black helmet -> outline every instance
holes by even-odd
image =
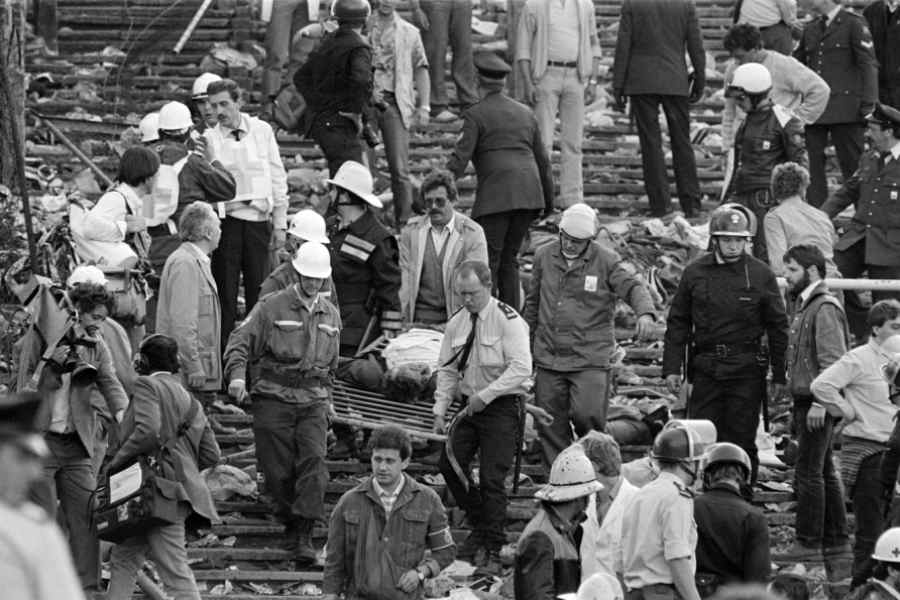
[[[727,463],[734,464],[742,467],[744,479],[749,479],[752,467],[750,459],[745,450],[735,444],[727,442],[721,442],[713,445],[708,449],[705,461],[704,472],[708,472],[714,465],[719,465]]]
[[[750,228],[750,221],[747,214],[743,211],[730,207],[722,207],[716,209],[711,217],[709,228],[711,237],[722,236],[752,238],[753,234]]]
[[[665,429],[656,436],[651,451],[651,458],[663,463],[697,462],[703,457],[704,446],[698,434],[688,428],[682,427],[675,427],[669,429]]]
[[[335,18],[340,23],[347,23],[353,25],[363,25],[371,13],[371,7],[368,0],[334,0],[331,7],[331,16]]]

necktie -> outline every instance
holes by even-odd
[[[241,135],[241,131],[237,129],[231,132],[236,141],[240,141],[241,140],[240,133]]]
[[[467,338],[461,351],[459,364],[458,365],[458,370],[461,374],[465,371],[475,339],[478,314],[472,312],[470,316],[471,320],[471,329]]]

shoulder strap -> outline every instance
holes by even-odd
[[[164,443],[161,444],[161,450],[172,450],[179,439],[188,432],[200,409],[200,403],[191,394],[182,388],[182,391],[187,395],[190,402],[190,406],[183,422],[177,428],[174,435]]]
[[[134,214],[128,202],[127,198],[124,193],[117,189],[112,190],[122,196],[124,205],[125,206],[126,214],[130,215]]]

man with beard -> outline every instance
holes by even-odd
[[[848,349],[849,333],[846,315],[840,303],[828,290],[825,284],[825,256],[818,247],[808,244],[791,247],[784,256],[784,271],[791,295],[796,298],[796,310],[790,326],[786,368],[789,392],[793,399],[793,415],[799,449],[795,467],[795,487],[799,503],[805,509],[796,513],[796,539],[789,553],[795,561],[815,560],[822,552],[830,571],[838,557],[849,552],[845,506],[842,489],[832,458],[832,439],[836,421],[812,395],[809,385],[818,375],[841,357]]]
[[[774,274],[766,264],[747,254],[747,242],[752,237],[746,215],[736,209],[724,208],[716,211],[709,222],[713,251],[691,262],[685,270],[674,297],[668,317],[663,360],[663,374],[670,392],[677,393],[682,383],[682,366],[693,386],[688,406],[689,419],[710,419],[716,426],[719,440],[738,444],[749,454],[753,466],[751,481],[755,483],[758,463],[755,441],[762,401],[767,393],[766,384],[768,370],[771,364],[773,396],[781,396],[785,381],[784,358],[787,342],[787,322],[784,305]],[[768,339],[768,350],[761,344],[764,333]],[[684,353],[689,350],[691,357],[686,362]]]

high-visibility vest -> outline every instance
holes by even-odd
[[[149,228],[167,223],[171,217],[177,210],[179,197],[179,185],[178,178],[188,159],[188,155],[171,165],[162,164],[159,169],[156,181],[149,199],[143,202],[142,211]]]

